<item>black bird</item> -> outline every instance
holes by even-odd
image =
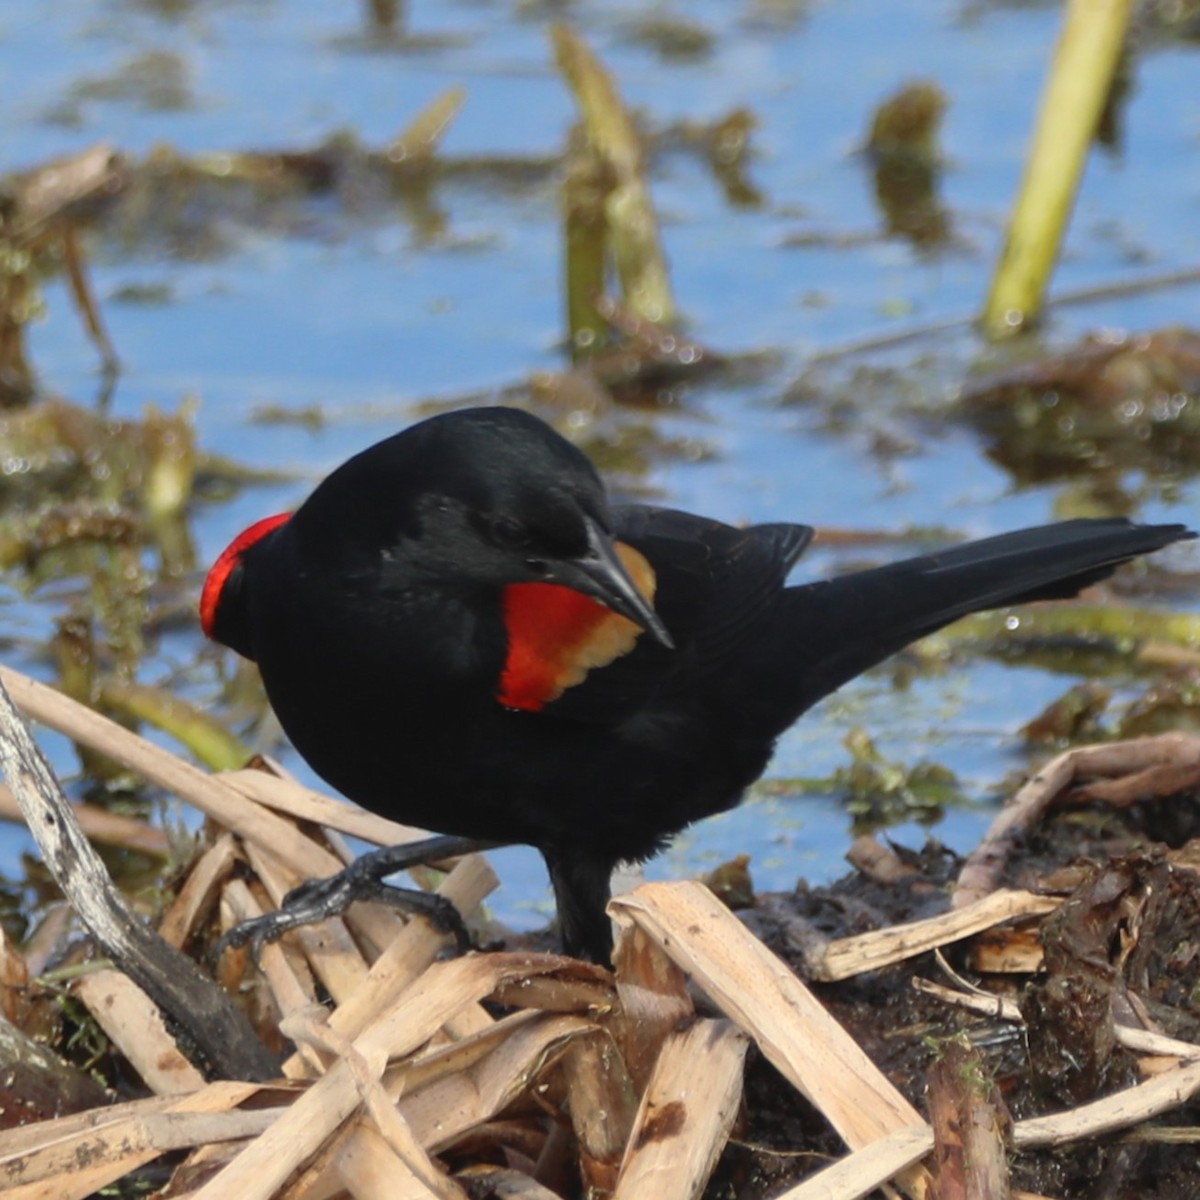
[[[262,520],[233,542],[209,572],[200,607],[205,633],[258,663],[272,705],[295,748],[326,781],[366,809],[447,834],[494,843],[529,843],[543,853],[554,886],[564,950],[605,962],[612,946],[605,910],[614,865],[651,856],[687,824],[734,806],[767,764],[778,736],[819,699],[913,641],[972,611],[1071,595],[1131,559],[1193,535],[1181,525],[1138,526],[1121,519],[1069,521],[997,536],[830,580],[787,588],[785,578],[813,535],[809,526],[776,523],[739,529],[692,514],[637,505],[612,506],[590,460],[540,419],[499,406],[437,415],[367,449],[334,471],[295,512]]]

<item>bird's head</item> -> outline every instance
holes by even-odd
[[[508,587],[525,584],[552,585],[586,595],[633,622],[668,648],[672,640],[652,607],[654,572],[638,551],[615,540],[605,488],[588,457],[540,420],[520,410],[505,408],[463,410],[433,419],[411,430],[423,467],[423,485],[412,498],[418,536],[405,539],[395,552],[408,571],[422,570],[433,576]]]
[[[216,562],[205,585],[201,609],[205,633],[248,653],[222,633],[231,623],[221,619],[228,594],[242,583],[242,565],[262,539],[272,535],[285,520],[295,562],[377,587],[495,588],[524,609],[532,597],[551,597],[552,593],[516,591],[527,585],[542,585],[587,597],[630,621],[667,648],[672,638],[653,609],[654,572],[641,554],[615,540],[604,485],[587,457],[538,418],[512,408],[476,408],[444,414],[420,423],[359,453],[331,474],[293,516],[267,519],[237,538]]]

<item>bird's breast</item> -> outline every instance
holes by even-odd
[[[509,584],[503,591],[503,616],[507,645],[496,698],[506,708],[536,712],[560,697],[566,689],[581,684],[591,670],[608,665],[631,651],[642,631],[639,625],[579,591],[558,584],[536,582]],[[652,567],[639,552],[618,541],[615,549],[646,600],[653,602],[656,581]]]

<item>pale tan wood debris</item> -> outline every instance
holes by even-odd
[[[545,956],[491,955],[460,958],[434,965],[406,989],[395,1004],[353,1040],[360,1075],[381,1076],[390,1057],[403,1057],[425,1044],[457,1009],[490,995],[502,981],[528,973],[559,968],[563,960]],[[267,1200],[292,1172],[308,1161],[360,1103],[358,1080],[347,1062],[339,1061],[292,1105],[291,1109],[196,1194],[199,1200],[223,1200],[232,1195],[242,1200]]]
[[[772,1200],[855,1200],[870,1195],[917,1164],[933,1150],[934,1141],[932,1129],[926,1124],[899,1129],[842,1158],[777,1196]]]
[[[275,1194],[272,1200],[330,1200],[333,1196],[339,1200],[346,1200],[347,1192],[340,1177],[330,1169],[330,1162],[354,1131],[356,1122],[347,1122],[302,1169],[293,1174]],[[203,1177],[197,1177],[197,1185],[187,1193],[187,1200],[192,1200],[199,1190],[216,1172],[205,1169]],[[231,1161],[228,1156],[212,1164],[218,1169],[222,1169]]]
[[[609,969],[597,964],[555,953],[511,951],[490,956],[499,964],[497,985],[491,997],[507,1006],[553,1012],[587,1012],[600,1016],[613,1013],[617,1002],[614,976]],[[528,971],[509,971],[504,963],[529,963]]]
[[[408,923],[369,969],[364,983],[329,1015],[330,1027],[352,1039],[395,1002],[396,998],[430,965],[445,943],[445,937],[422,919]],[[436,889],[463,913],[472,912],[499,883],[493,871],[483,855],[472,855],[462,860]],[[492,1018],[477,1004],[468,1004],[447,1018],[463,1034],[491,1025]],[[296,1064],[287,1060],[285,1073]]]
[[[99,970],[82,976],[76,982],[73,989],[105,1033],[151,1090],[157,1095],[175,1095],[199,1091],[205,1081],[201,1073],[183,1056],[165,1025],[160,1010],[131,979],[116,970]]]
[[[370,1129],[369,1122],[359,1115],[344,1123],[338,1131],[304,1167],[290,1176],[285,1185],[275,1193],[273,1200],[345,1200],[350,1196],[341,1178],[331,1167],[333,1160],[360,1128]],[[187,1194],[192,1198],[200,1186],[207,1182],[215,1172],[209,1172],[197,1180],[197,1186]],[[393,1156],[392,1163],[397,1168],[398,1177],[407,1171]],[[215,1164],[219,1169],[228,1164],[231,1157],[227,1156]],[[376,1133],[375,1139],[384,1146]],[[428,1196],[427,1190],[421,1194]]]
[[[360,1118],[353,1124],[333,1157],[337,1182],[356,1200],[468,1200],[467,1194],[453,1178],[439,1173],[432,1177],[419,1176],[406,1159],[401,1157],[377,1129]]]
[[[410,1181],[407,1189],[400,1183],[400,1192],[413,1189],[443,1200],[455,1200],[462,1190],[445,1179],[383,1088],[380,1071],[372,1069],[350,1040],[330,1028],[327,1023],[296,1017],[280,1028],[282,1032],[296,1041],[309,1041],[335,1055],[338,1061],[349,1066],[374,1132],[383,1143],[367,1164],[352,1139],[346,1144],[346,1157],[339,1156],[335,1166],[344,1179],[349,1168],[359,1183],[349,1189],[356,1195],[377,1195],[381,1184],[390,1176],[395,1181]],[[356,1167],[348,1168],[347,1162],[356,1162]],[[378,1140],[372,1136],[370,1143],[374,1146]]]
[[[72,1139],[89,1137],[99,1130],[151,1114],[172,1111],[225,1111],[263,1093],[291,1091],[290,1085],[266,1085],[228,1081],[206,1084],[201,1091],[186,1097],[152,1097],[94,1108],[46,1121],[0,1130],[0,1169],[9,1170],[13,1163],[30,1153],[51,1146],[68,1146]],[[68,1148],[64,1153],[74,1153]]]
[[[987,990],[958,972],[950,963],[941,949],[933,951],[933,959],[945,977],[964,991],[982,995],[991,995]]]
[[[160,1097],[114,1106],[0,1133],[0,1179],[4,1179],[4,1200],[34,1200],[51,1196],[65,1200],[83,1200],[163,1153],[167,1141],[178,1142],[178,1132],[153,1123],[158,1117],[175,1114],[224,1114],[263,1090],[261,1085],[223,1081],[186,1096]]]
[[[450,1016],[431,1042],[432,1047],[444,1042],[453,1043],[482,1031],[494,1023],[494,1019],[484,1006],[478,1004],[472,1004],[462,1008]]]
[[[695,1200],[701,1195],[727,1139],[740,1102],[747,1038],[732,1023],[722,1020],[697,1020],[687,1028],[666,1038],[641,1102],[612,1200],[641,1200],[646,1196],[659,1200]]]
[[[192,867],[182,886],[159,922],[158,933],[172,945],[182,948],[197,926],[205,921],[218,902],[221,887],[232,872],[237,861],[237,852],[233,837],[228,832],[220,835],[212,845],[208,847]]]
[[[1015,1000],[977,990],[973,993],[966,993],[915,977],[911,982],[914,989],[960,1008],[1016,1024],[1024,1024],[1024,1019]],[[1200,1046],[1148,1030],[1119,1024],[1113,1028],[1117,1042],[1134,1053],[1167,1059],[1175,1065],[1200,1059]]]
[[[1019,1121],[1014,1128],[1014,1144],[1020,1147],[1058,1145],[1071,1141],[1113,1133],[1181,1106],[1200,1091],[1200,1062],[1192,1062],[1115,1094],[1062,1113]]]
[[[538,976],[513,980],[499,987],[493,998],[499,1005],[523,1008],[535,1008],[543,1011],[568,1012],[590,1010],[600,1013],[609,1011],[615,1006],[616,996],[612,976],[606,969],[578,963],[575,969],[589,972],[588,977]]]
[[[1033,916],[1042,916],[1059,908],[1060,900],[1024,891],[1002,890],[983,897],[971,905],[933,917],[836,940],[827,944],[819,960],[805,964],[811,976],[824,982],[835,982],[872,970],[876,970],[971,936],[1005,921]]]
[[[1200,1062],[1194,1062],[1106,1098],[1063,1113],[1018,1121],[1013,1127],[1012,1143],[1020,1147],[1048,1146],[1113,1133],[1176,1108],[1200,1091]],[[781,1195],[777,1200],[856,1200],[896,1174],[892,1167],[895,1162],[915,1161],[933,1148],[932,1132],[927,1126],[922,1130],[907,1130],[850,1155]]]
[[[305,786],[294,780],[261,770],[244,769],[221,773],[218,777],[246,798],[300,820],[309,821],[377,845],[387,846],[404,844],[430,836],[425,831],[393,821]]]
[[[1173,732],[1150,737],[1086,748],[1107,751],[1105,755],[1093,755],[1079,765],[1097,778],[1090,778],[1078,787],[1078,799],[1084,802],[1100,802],[1124,808],[1144,798],[1167,796],[1194,789],[1200,774],[1200,736],[1181,732]]]
[[[969,993],[950,988],[918,977],[911,980],[913,989],[965,1010],[1019,1024],[1024,1022],[1018,1005],[1015,1000],[977,989]]]
[[[563,1058],[562,1069],[567,1088],[567,1104],[572,1127],[579,1149],[580,1168],[585,1192],[589,1194],[608,1194],[613,1190],[638,1109],[638,1099],[623,1056],[619,1052],[610,1032],[602,1027],[588,1038],[574,1041]]]
[[[310,1159],[358,1106],[360,1099],[354,1074],[346,1062],[336,1062],[291,1108],[195,1194],[201,1200],[224,1200],[236,1196],[244,1200],[268,1200],[290,1175]],[[364,1056],[368,1071],[381,1073],[386,1060],[386,1051],[372,1045]]]
[[[612,1025],[639,1095],[644,1094],[659,1051],[667,1036],[693,1014],[694,1009],[684,973],[643,930],[629,923],[620,932],[613,955],[621,1010]]]
[[[1040,970],[1044,959],[1044,952],[1036,927],[1000,928],[982,931],[972,942],[968,952],[967,960],[974,971],[983,974],[1033,974]]]
[[[1005,866],[1018,839],[1038,820],[1054,799],[1075,777],[1076,768],[1075,751],[1068,751],[1047,763],[1017,791],[1011,802],[1001,810],[980,843],[963,864],[951,895],[951,908],[968,907],[994,891]]]
[[[526,1090],[559,1057],[571,1040],[594,1033],[596,1025],[580,1017],[549,1015],[530,1011],[511,1015],[473,1038],[399,1064],[384,1076],[389,1098],[399,1097],[399,1110],[419,1143],[436,1153],[490,1120]],[[322,1159],[317,1170],[306,1173],[315,1198],[337,1191],[342,1149],[359,1153],[361,1148],[353,1145],[363,1124],[360,1120]]]
[[[399,1108],[420,1140],[436,1152],[454,1144],[468,1132],[487,1122],[531,1086],[574,1041],[594,1035],[596,1024],[582,1017],[529,1012],[514,1014],[474,1038],[421,1059],[405,1074],[398,1074],[390,1085],[393,1093],[399,1092]]]
[[[724,1013],[754,1038],[765,1055],[823,1114],[851,1149],[858,1149],[907,1126],[925,1125],[918,1113],[784,963],[753,937],[729,910],[698,883],[648,883],[630,895],[613,899],[609,909],[619,921],[634,921],[648,932]],[[907,1192],[923,1196],[927,1180],[922,1172],[911,1172],[901,1182]]]
[[[386,1079],[393,1095],[407,1103],[425,1089],[452,1079],[464,1083],[473,1097],[472,1103],[483,1102],[485,1090],[471,1075],[490,1055],[513,1056],[513,1063],[524,1062],[531,1054],[535,1057],[564,1037],[575,1036],[598,1029],[597,1023],[582,1015],[551,1015],[531,1009],[508,1014],[491,1022],[486,1028],[460,1040],[435,1046],[431,1043],[409,1058],[390,1067]],[[522,1049],[522,1040],[532,1037],[539,1050]],[[504,1066],[500,1073],[517,1073],[517,1068]]]
[[[1131,1131],[1124,1137],[1125,1141],[1152,1144],[1175,1145],[1189,1145],[1200,1144],[1200,1126],[1192,1124],[1184,1126],[1149,1126]]]
[[[1139,1053],[1137,1065],[1140,1076],[1146,1079],[1166,1074],[1186,1063],[1196,1061],[1196,1054],[1185,1055],[1144,1053],[1135,1044],[1126,1047]],[[1136,1035],[1142,1031],[1130,1030],[1129,1033]],[[1117,1040],[1124,1044],[1123,1038],[1118,1034]]]
[[[855,838],[845,856],[848,862],[862,874],[879,883],[893,884],[920,874],[920,869],[911,862],[905,862],[893,847],[884,845],[876,834],[864,834]]]
[[[243,1142],[256,1136],[277,1118],[280,1110],[268,1109],[211,1113],[168,1112],[151,1115],[100,1135],[88,1153],[93,1153],[104,1162],[103,1168],[93,1171],[86,1164],[81,1171],[76,1163],[39,1182],[4,1190],[5,1200],[30,1200],[53,1197],[63,1199],[95,1195],[91,1189],[98,1178],[112,1182],[161,1155],[199,1145],[210,1146],[226,1142]]]
[[[81,827],[88,838],[95,842],[124,848],[156,858],[166,858],[171,852],[169,838],[165,831],[142,820],[112,812],[97,805],[84,802],[72,804],[72,808]],[[11,791],[6,785],[0,784],[0,819],[24,823],[24,819],[19,806]]]
[[[1200,737],[1177,733],[1166,734],[1068,750],[1046,764],[1018,790],[1011,802],[1000,812],[979,845],[966,859],[951,895],[951,907],[961,909],[994,891],[1016,843],[1041,817],[1058,796],[1077,781],[1094,778],[1132,777],[1132,791],[1155,790],[1155,772],[1172,770],[1181,764],[1191,773],[1200,765]],[[1100,799],[1104,788],[1091,782],[1086,789],[1092,798]],[[1124,779],[1117,790],[1125,797],[1131,792],[1131,782]],[[1114,802],[1123,802],[1114,794],[1110,799]]]

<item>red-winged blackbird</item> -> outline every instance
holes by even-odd
[[[328,783],[368,809],[443,833],[498,843],[528,843],[541,850],[553,881],[565,950],[604,961],[612,947],[605,909],[613,865],[650,856],[687,824],[733,806],[766,766],[777,737],[816,701],[912,641],[971,611],[1071,595],[1130,559],[1192,535],[1181,525],[1137,526],[1123,520],[1077,520],[1007,534],[830,580],[785,588],[784,578],[812,537],[808,526],[776,524],[737,528],[686,513],[640,506],[612,507],[589,459],[542,421],[519,410],[487,407],[437,416],[372,446],[333,472],[296,512],[262,520],[233,542],[209,573],[200,607],[205,633],[258,663],[272,705],[295,748]]]

